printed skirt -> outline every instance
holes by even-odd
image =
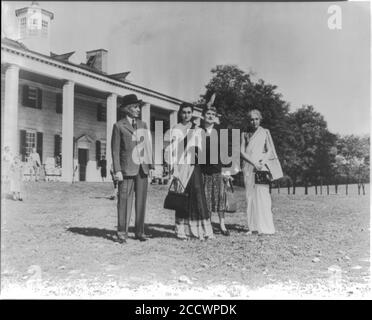
[[[226,204],[224,192],[224,184],[223,177],[221,173],[215,173],[211,174],[203,174],[204,187],[207,204],[208,209],[210,213],[215,212],[222,213],[226,211]]]

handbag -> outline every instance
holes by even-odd
[[[174,177],[172,181],[168,190],[168,193],[164,201],[164,208],[167,209],[172,210],[187,211],[189,204],[189,194],[185,192],[185,189],[181,182],[178,178]],[[173,191],[172,189],[173,186]]]
[[[231,181],[227,181],[229,182],[225,182],[225,208],[226,212],[228,212],[232,213],[237,211],[237,205],[234,194],[234,189]]]
[[[273,179],[272,180],[272,176],[270,172],[271,171],[256,170],[255,173],[255,184],[259,184],[270,185]],[[267,165],[266,166],[267,168]]]

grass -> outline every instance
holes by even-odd
[[[226,222],[232,236],[226,237],[216,231],[215,239],[204,242],[193,240],[185,242],[176,239],[174,235],[174,212],[163,209],[163,202],[168,186],[149,185],[146,219],[146,233],[152,238],[145,243],[130,239],[126,245],[121,245],[114,241],[116,226],[116,202],[108,199],[112,192],[112,183],[44,183],[26,182],[24,186],[24,202],[18,202],[2,197],[2,224],[1,287],[3,296],[60,297],[92,297],[149,298],[159,298],[204,297],[208,298],[297,297],[364,297],[370,294],[370,237],[369,196],[358,195],[356,186],[349,187],[349,194],[328,195],[304,195],[300,187],[296,191],[297,195],[288,195],[283,189],[279,195],[274,188],[272,195],[274,219],[277,234],[269,236],[245,236],[246,222],[244,188],[235,188],[239,212],[226,214]],[[213,214],[212,221],[217,231],[218,217]],[[340,267],[339,273],[332,271],[332,266]],[[133,227],[129,234],[133,237]]]

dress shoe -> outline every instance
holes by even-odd
[[[221,230],[221,234],[225,236],[230,236],[230,232],[227,230]]]
[[[148,238],[143,235],[137,235],[136,234],[135,239],[140,241],[143,242],[148,240]]]
[[[127,236],[125,234],[117,233],[117,238],[118,242],[122,244],[127,242]]]

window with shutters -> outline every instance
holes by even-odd
[[[106,108],[103,104],[99,103],[97,105],[97,121],[106,121]]]
[[[37,135],[36,131],[32,130],[26,130],[25,149],[25,153],[26,157],[28,157],[32,150],[32,149],[37,147],[37,142],[36,137],[37,139]]]
[[[42,90],[39,88],[33,86],[25,85],[23,87],[23,94],[22,101],[24,106],[34,108],[41,109],[42,107]]]
[[[22,157],[22,161],[27,161],[28,156],[29,156],[32,151],[33,148],[35,148],[40,157],[41,162],[42,161],[43,149],[43,133],[32,129],[28,129],[24,130],[20,130],[20,145],[19,143],[20,150],[20,154]]]
[[[42,34],[43,36],[47,36],[48,34],[48,21],[42,20]]]

